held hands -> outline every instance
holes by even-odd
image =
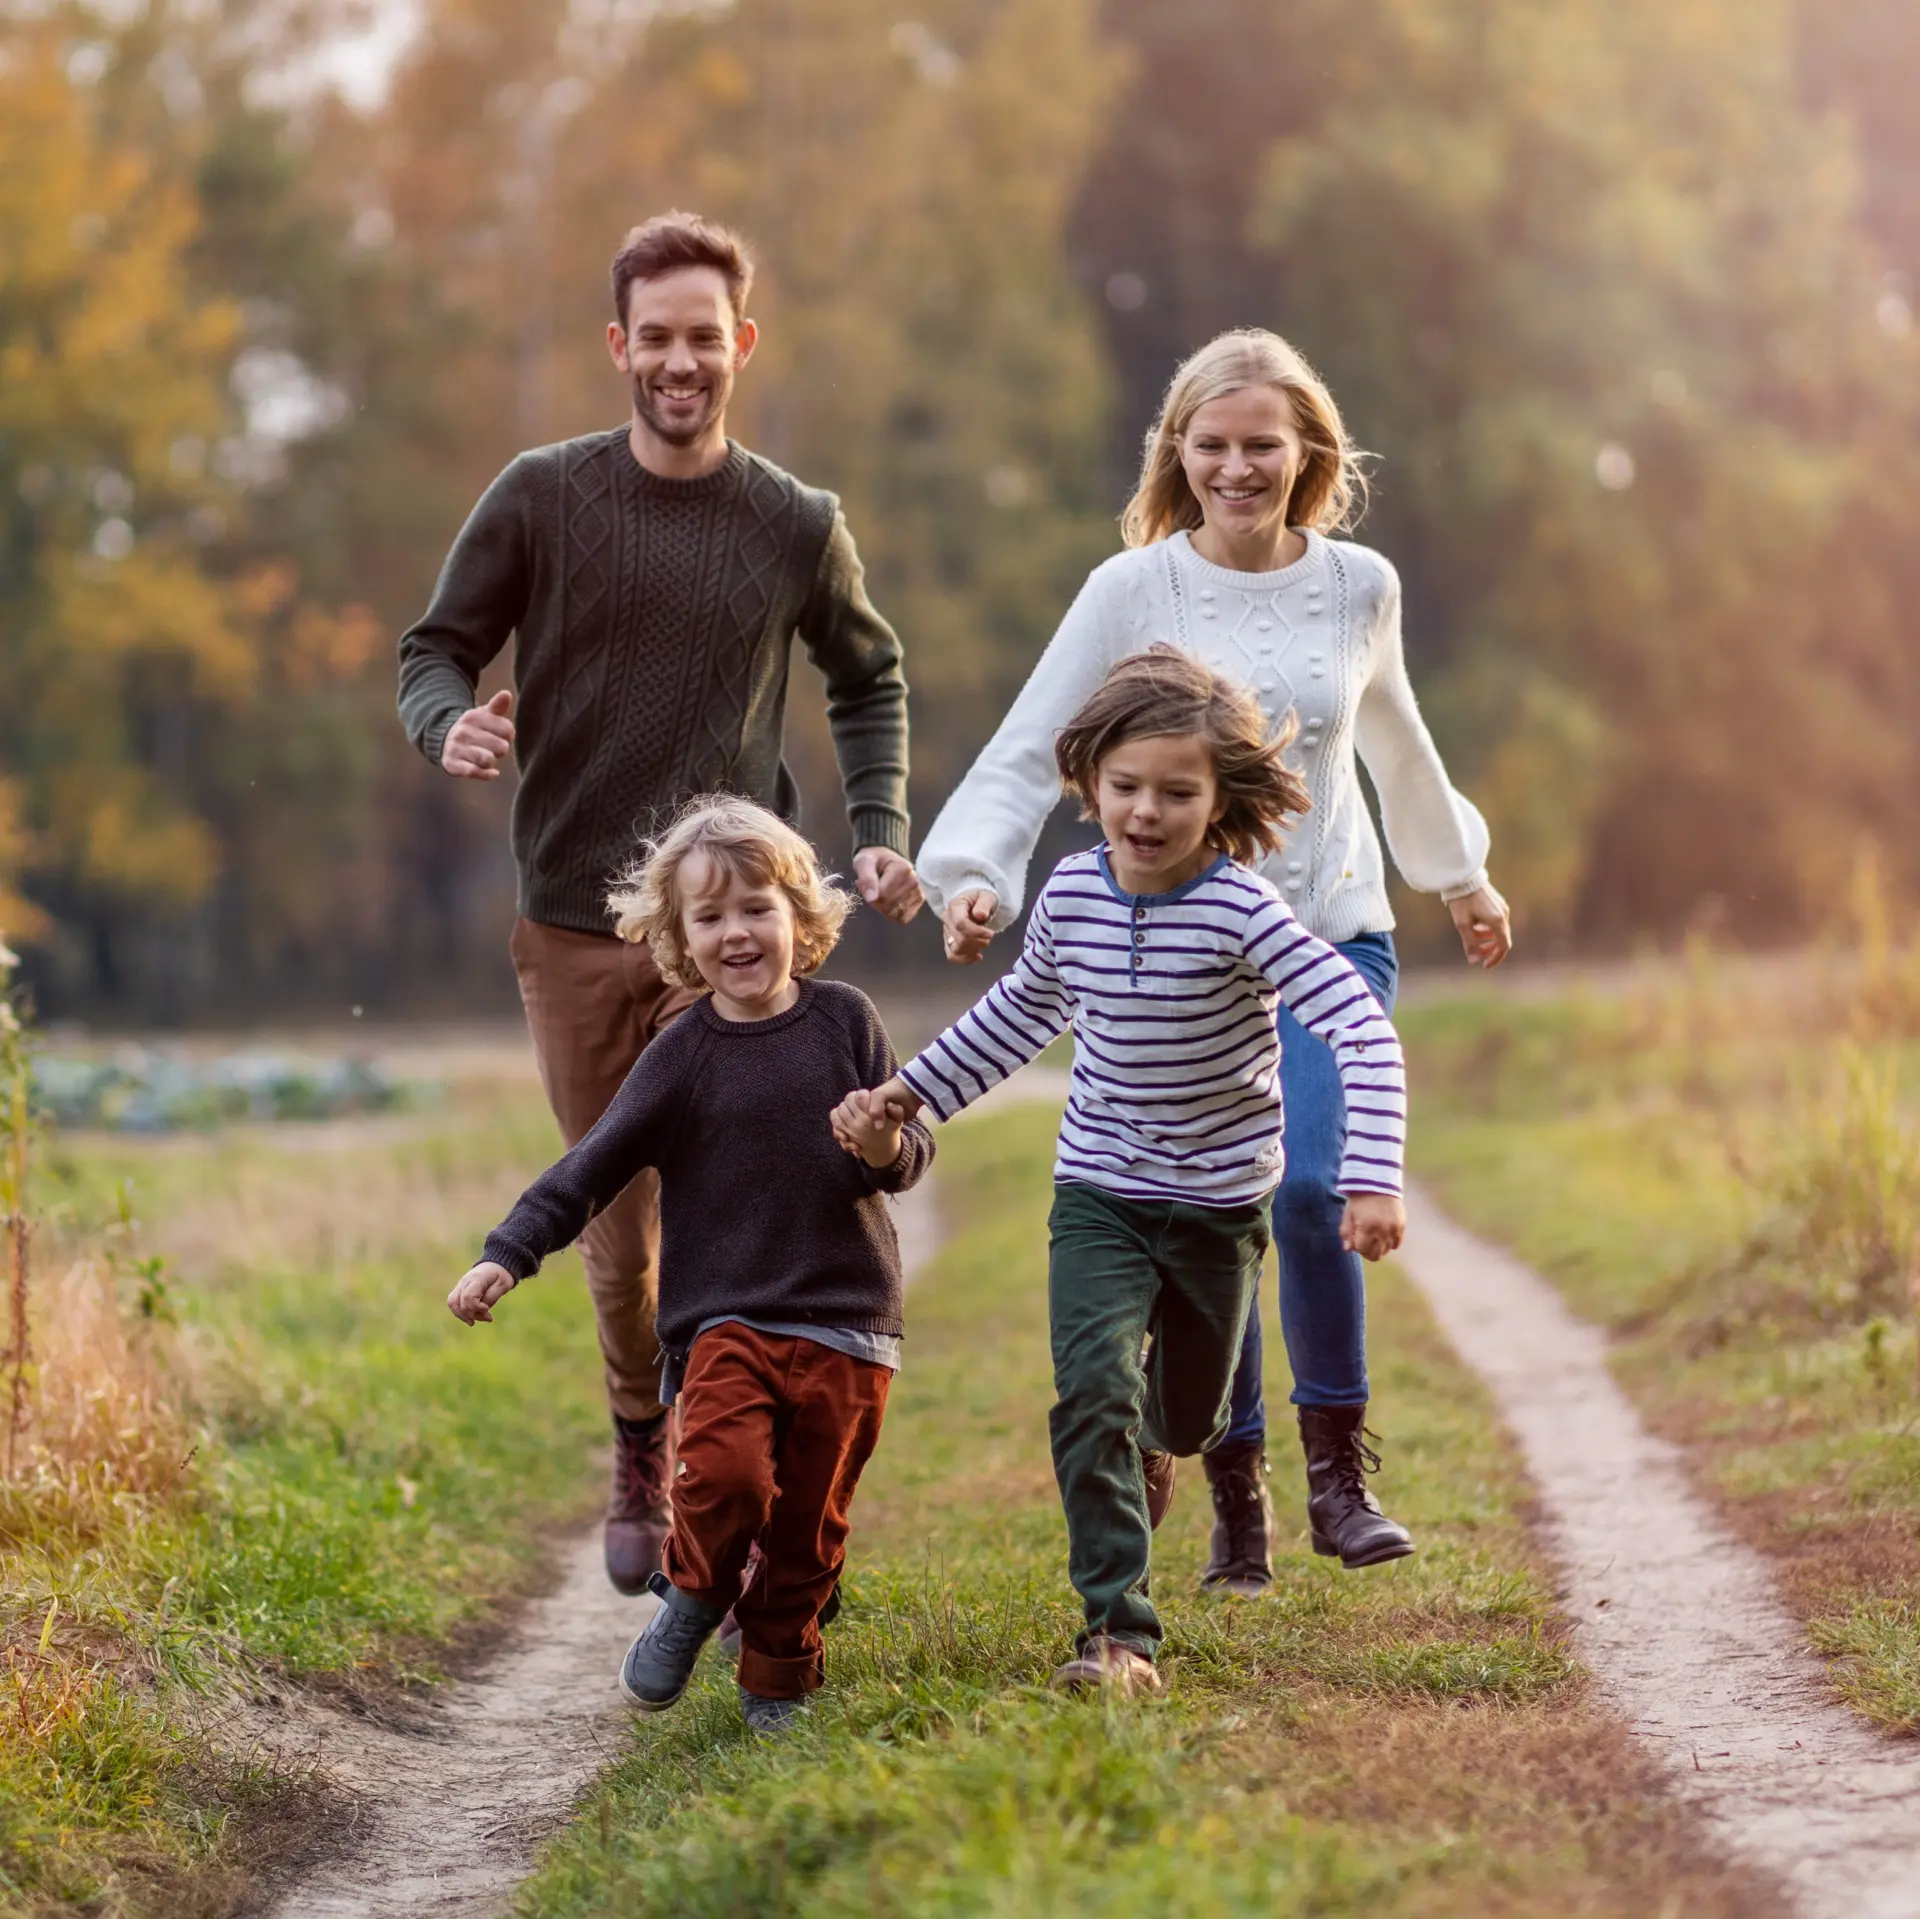
[[[1499,965],[1511,952],[1512,940],[1509,907],[1503,898],[1490,884],[1472,893],[1447,902],[1468,962],[1489,969]]]
[[[981,889],[961,894],[949,900],[943,915],[944,946],[948,962],[960,965],[974,964],[981,959],[993,935],[991,921],[998,904],[996,895],[990,890]]]
[[[1347,1198],[1341,1229],[1341,1240],[1344,1248],[1370,1261],[1377,1261],[1399,1248],[1404,1237],[1406,1218],[1403,1201],[1395,1195],[1361,1192]]]
[[[887,918],[901,924],[911,921],[924,902],[924,894],[911,862],[889,848],[865,847],[856,852],[854,863],[855,882],[861,898]]]
[[[512,691],[504,689],[494,694],[484,705],[471,708],[457,719],[445,738],[441,756],[442,769],[454,777],[491,780],[500,777],[500,762],[510,750],[516,733],[510,716],[515,702]]]
[[[454,1315],[467,1325],[493,1320],[491,1310],[517,1283],[513,1275],[496,1263],[483,1261],[469,1270],[448,1295],[447,1304]]]
[[[830,1121],[836,1139],[845,1151],[879,1171],[893,1165],[901,1153],[901,1133],[906,1122],[916,1116],[922,1104],[897,1076],[874,1090],[855,1089],[835,1108]]]

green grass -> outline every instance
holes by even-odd
[[[485,1099],[426,1134],[316,1155],[252,1135],[186,1149],[98,1144],[55,1148],[46,1182],[65,1239],[78,1246],[113,1219],[119,1182],[138,1181],[142,1247],[164,1254],[175,1240],[204,1248],[165,1276],[192,1461],[159,1493],[15,1490],[0,1507],[1,1629],[28,1691],[14,1702],[0,1689],[0,1891],[25,1911],[47,1900],[176,1913],[213,1894],[242,1835],[229,1815],[268,1809],[274,1782],[221,1758],[195,1729],[199,1701],[230,1687],[297,1680],[375,1692],[433,1672],[442,1649],[525,1580],[539,1563],[547,1527],[589,1509],[605,1417],[590,1313],[572,1261],[557,1264],[516,1299],[512,1342],[461,1329],[442,1303],[487,1225],[552,1148],[552,1130],[534,1092]],[[251,1219],[257,1257],[222,1252],[221,1229]],[[42,1263],[52,1285],[57,1243]],[[37,1650],[51,1608],[47,1657]]]
[[[1514,1247],[1616,1337],[1616,1370],[1653,1424],[1691,1446],[1698,1470],[1743,1532],[1777,1557],[1783,1587],[1834,1664],[1836,1688],[1879,1725],[1920,1731],[1920,1618],[1908,1602],[1920,1569],[1920,1388],[1910,1289],[1919,1205],[1913,1124],[1920,1074],[1911,1042],[1848,1031],[1816,993],[1785,997],[1730,960],[1720,972],[1606,1001],[1576,994],[1549,1001],[1464,999],[1412,1010],[1405,1019],[1420,1105],[1415,1164],[1465,1222]]]
[[[1154,1590],[1168,1625],[1165,1698],[1128,1704],[1064,1700],[1045,1688],[1079,1621],[1046,1450],[1045,1215],[1050,1193],[1052,1115],[1028,1109],[946,1130],[938,1168],[950,1243],[910,1296],[908,1361],[856,1508],[846,1614],[828,1635],[830,1677],[802,1730],[773,1747],[750,1742],[739,1723],[730,1667],[714,1652],[674,1713],[637,1724],[632,1747],[518,1900],[525,1919],[661,1915],[1420,1913],[1661,1910],[1675,1886],[1687,1912],[1732,1910],[1676,1839],[1623,1735],[1593,1715],[1554,1628],[1519,1517],[1524,1490],[1509,1446],[1403,1283],[1388,1269],[1375,1283],[1376,1423],[1388,1435],[1389,1498],[1423,1540],[1418,1558],[1347,1576],[1308,1551],[1292,1435],[1275,1435],[1282,1548],[1276,1589],[1258,1602],[1222,1602],[1197,1593],[1210,1510],[1197,1464],[1183,1464],[1181,1492],[1156,1547]]]

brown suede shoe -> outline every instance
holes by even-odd
[[[1125,1697],[1138,1693],[1158,1693],[1162,1684],[1153,1662],[1129,1646],[1102,1634],[1091,1635],[1076,1656],[1053,1673],[1050,1683],[1053,1690],[1074,1692],[1111,1691]]]
[[[650,1575],[660,1570],[662,1551],[671,1520],[670,1495],[673,1455],[669,1416],[663,1413],[651,1421],[627,1421],[616,1416],[613,1475],[604,1531],[605,1565],[610,1582],[621,1594],[636,1595],[646,1592]]]
[[[1176,1482],[1176,1460],[1170,1453],[1142,1448],[1141,1461],[1150,1525],[1157,1531],[1171,1506]]]

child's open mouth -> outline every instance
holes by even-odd
[[[761,964],[764,956],[758,953],[728,956],[721,962],[728,970],[741,971],[751,970]]]

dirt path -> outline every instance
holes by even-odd
[[[1677,1790],[1700,1806],[1731,1851],[1785,1883],[1808,1919],[1911,1919],[1920,1914],[1920,1748],[1880,1738],[1835,1701],[1797,1623],[1779,1601],[1763,1559],[1734,1539],[1689,1483],[1679,1451],[1647,1433],[1609,1372],[1603,1334],[1574,1317],[1549,1285],[1513,1258],[1453,1226],[1424,1194],[1412,1195],[1405,1266],[1463,1358],[1481,1375],[1522,1448],[1541,1495],[1545,1533],[1565,1573],[1563,1603],[1577,1633],[1579,1651],[1618,1710],[1667,1765]]]
[[[476,1919],[502,1911],[515,1885],[531,1871],[538,1844],[558,1827],[594,1776],[624,1750],[628,1715],[616,1682],[621,1656],[657,1600],[623,1598],[606,1583],[597,1524],[565,1548],[558,1588],[528,1606],[478,1677],[443,1688],[418,1731],[396,1729],[318,1707],[303,1708],[297,1717],[247,1728],[287,1768],[307,1767],[348,1796],[352,1818],[343,1849],[278,1892],[264,1909],[276,1919]],[[938,1224],[930,1186],[904,1196],[896,1215],[909,1282],[938,1244]]]

